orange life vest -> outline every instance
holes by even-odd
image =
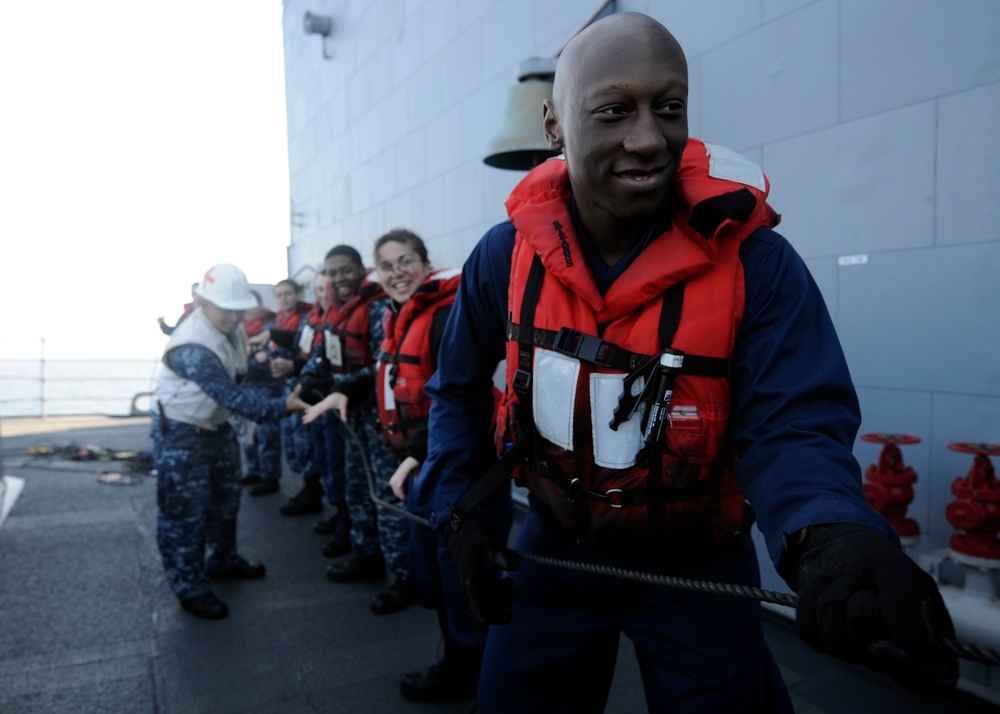
[[[404,457],[412,433],[426,426],[431,401],[423,389],[435,370],[429,336],[434,315],[438,309],[454,304],[461,276],[460,270],[448,269],[433,272],[407,302],[402,305],[398,314],[390,310],[386,311],[383,324],[386,336],[381,346],[378,363],[377,391],[379,415],[383,439],[387,447],[400,458]]]
[[[512,193],[506,205],[516,232],[511,271],[505,397],[500,417],[506,425],[505,443],[532,437],[533,453],[516,476],[557,515],[570,533],[592,542],[675,537],[724,542],[742,528],[744,498],[735,480],[736,459],[727,443],[730,402],[729,360],[744,307],[744,287],[739,244],[758,227],[777,225],[778,215],[765,203],[769,184],[759,168],[729,149],[690,140],[675,181],[675,202],[671,227],[653,239],[603,296],[597,289],[570,216],[571,187],[564,160],[551,160],[531,172]],[[610,427],[628,376],[645,366],[667,347],[684,352],[684,366],[674,385],[669,418],[659,436],[660,446],[646,446],[640,426],[646,405],[639,408],[615,430]]]
[[[279,311],[275,318],[275,328],[282,330],[293,331],[297,330],[301,321],[312,309],[312,303],[300,302],[290,311]]]
[[[299,325],[298,345],[301,358],[308,359],[322,342],[322,327],[326,319],[326,311],[319,302],[313,304],[307,316]]]
[[[301,332],[304,325],[308,325],[307,317],[313,308],[313,304],[299,301],[291,311],[279,311],[275,318],[275,328],[281,330],[296,333],[296,347],[288,351],[272,342],[272,348],[277,356],[292,359],[298,356],[301,346]]]
[[[330,319],[323,324],[325,357],[333,374],[355,372],[374,363],[374,358],[370,350],[370,313],[369,308],[374,301],[387,298],[381,284],[365,280],[361,285],[358,293],[338,309],[329,311]]]

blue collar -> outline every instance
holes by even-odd
[[[654,237],[665,230],[669,226],[671,217],[671,210],[659,210],[644,238],[636,243],[627,253],[612,266],[608,266],[592,244],[587,234],[580,217],[575,198],[571,197],[569,208],[571,217],[585,257],[594,277],[595,284],[600,294],[604,295],[616,279],[622,275]]]

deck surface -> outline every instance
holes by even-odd
[[[4,473],[25,479],[25,488],[0,533],[0,712],[15,714],[116,712],[198,714],[333,712],[341,713],[469,713],[472,701],[429,704],[408,703],[398,694],[398,677],[436,661],[439,641],[434,613],[417,607],[389,616],[374,615],[367,606],[379,583],[333,584],[324,577],[323,538],[312,532],[313,516],[289,518],[279,514],[278,506],[299,487],[291,475],[283,479],[282,493],[256,498],[243,494],[239,535],[242,553],[267,564],[268,576],[262,581],[217,583],[216,591],[232,608],[228,620],[206,623],[183,612],[165,584],[154,539],[155,478],[128,470],[133,462],[76,461],[65,457],[65,447],[95,445],[114,452],[150,450],[147,419],[56,418],[52,419],[7,419],[2,422]],[[920,698],[900,689],[885,679],[813,652],[799,641],[786,620],[765,614],[765,630],[800,714],[999,712],[1000,708],[960,692],[947,699]],[[607,713],[622,714],[646,711],[634,654],[626,640],[622,647]],[[122,472],[125,478],[113,484],[97,480],[99,471]],[[52,447],[57,455],[28,456],[28,447]]]

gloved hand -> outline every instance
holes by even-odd
[[[333,387],[333,379],[328,376],[323,376],[312,374],[307,374],[300,377],[299,382],[301,389],[300,395],[303,401],[310,405],[315,405],[328,395]]]
[[[788,582],[798,594],[797,625],[801,639],[819,652],[828,653],[847,661],[860,663],[889,676],[908,689],[921,693],[945,694],[954,688],[958,675],[958,659],[935,640],[941,637],[954,638],[954,628],[935,581],[899,549],[871,530],[859,525],[844,523],[808,527],[801,532],[801,539],[789,547],[787,564]]]
[[[462,599],[473,622],[485,630],[489,624],[508,624],[512,618],[509,608],[518,597],[510,578],[496,579],[496,568],[511,571],[521,568],[517,557],[508,551],[480,516],[469,515],[462,519],[457,531],[446,523],[444,532],[446,541],[457,571]]]

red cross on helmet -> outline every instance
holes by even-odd
[[[229,310],[246,310],[257,306],[257,301],[251,292],[249,283],[245,275],[237,266],[230,264],[218,264],[211,267],[205,274],[195,291],[198,296],[222,309]]]

